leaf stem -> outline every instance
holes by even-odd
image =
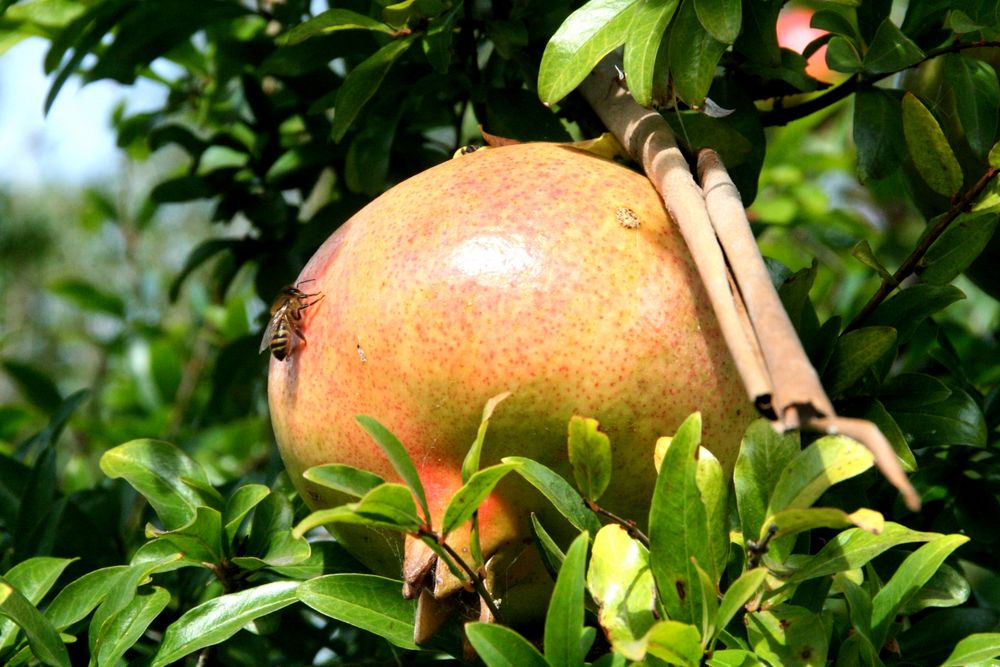
[[[592,500],[584,499],[588,507],[597,514],[605,517],[618,524],[627,531],[628,535],[641,543],[648,548],[650,544],[648,536],[638,529],[635,521],[621,517],[602,507]]]
[[[995,168],[989,168],[973,186],[922,236],[917,246],[903,262],[889,280],[884,277],[876,292],[846,327],[845,332],[860,326],[897,286],[914,272],[930,247],[962,212],[966,211],[982,193],[999,171]]]

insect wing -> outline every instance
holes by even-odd
[[[264,352],[270,345],[279,324],[286,315],[289,305],[287,301],[276,309],[275,309],[264,332],[259,349],[258,353]]]

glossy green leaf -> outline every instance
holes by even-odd
[[[451,60],[453,38],[459,21],[463,15],[464,5],[460,2],[450,11],[441,16],[434,17],[430,22],[426,33],[420,44],[428,61],[436,71],[443,74],[447,73]]]
[[[297,602],[300,586],[308,585],[290,581],[281,581],[269,583],[211,599],[187,611],[177,620],[168,627],[152,663],[156,667],[170,664],[200,649],[220,643],[231,637],[254,620]]]
[[[309,468],[302,474],[305,479],[321,486],[332,489],[360,498],[386,481],[381,477],[368,471],[344,464],[327,464]]]
[[[431,520],[425,493],[417,471],[404,446],[391,432],[373,418],[366,416],[358,416],[357,420],[385,453],[399,476],[410,489],[420,505],[425,523],[430,526]]]
[[[598,421],[593,419],[574,416],[569,420],[568,433],[568,441],[569,457],[578,489],[585,498],[595,501],[604,493],[610,482],[612,465],[610,440],[607,435],[600,431]]]
[[[767,511],[768,516],[781,510],[809,507],[833,484],[860,474],[872,466],[872,455],[864,446],[851,439],[841,436],[825,436],[815,441],[788,462],[775,485]]]
[[[364,30],[391,34],[395,32],[393,28],[380,21],[347,9],[333,8],[322,12],[292,28],[283,34],[279,42],[283,44],[295,44],[314,37],[344,30]]]
[[[869,326],[849,331],[840,337],[823,375],[823,384],[831,398],[840,398],[870,371],[876,363],[895,348],[897,337],[896,329],[885,326]]]
[[[728,45],[717,40],[701,25],[696,14],[693,2],[685,2],[680,5],[671,26],[669,35],[668,56],[670,71],[676,93],[684,102],[693,107],[698,108],[704,104],[721,57]]]
[[[176,446],[162,441],[146,439],[137,439],[108,450],[100,459],[101,470],[111,478],[123,478],[148,500],[167,529],[179,528],[194,520],[197,507],[203,506],[221,508],[222,504],[220,496],[206,493],[184,482],[184,477],[208,484],[208,478],[203,468]]]
[[[24,631],[35,658],[44,664],[62,667],[69,667],[70,663],[68,653],[55,628],[21,593],[0,578],[0,615],[5,616]]]
[[[272,492],[267,486],[260,484],[246,484],[239,487],[226,502],[222,515],[223,538],[227,547],[235,538],[246,516]]]
[[[269,565],[270,570],[287,579],[308,580],[326,574],[363,571],[365,567],[338,542],[330,540],[317,540],[309,543],[310,551],[308,558],[289,565]]]
[[[955,196],[962,187],[963,179],[962,171],[957,159],[940,125],[933,115],[916,96],[909,92],[904,95],[902,102],[902,116],[904,136],[915,167],[926,184],[937,193],[949,197]]]
[[[674,620],[663,620],[656,623],[646,637],[647,652],[652,655],[671,664],[687,667],[698,667],[703,655],[703,649],[701,643],[701,638],[696,627],[692,625]]]
[[[938,569],[946,558],[957,548],[969,540],[963,535],[943,535],[933,539],[906,558],[891,578],[872,600],[873,611],[872,618],[873,643],[879,647],[888,638],[889,628],[897,613],[920,589]]]
[[[117,619],[129,606],[137,594],[139,587],[145,583],[153,573],[171,570],[183,558],[183,554],[177,552],[169,553],[159,558],[132,563],[125,572],[112,578],[111,585],[105,597],[91,618],[88,635],[88,642],[91,655],[99,655],[105,644],[116,642],[119,628]]]
[[[832,620],[829,613],[817,614],[805,608],[785,604],[768,609],[746,614],[749,640],[757,656],[773,665],[791,666],[826,665],[832,628]]]
[[[759,534],[764,523],[772,493],[787,463],[800,453],[799,434],[792,432],[782,435],[777,433],[768,421],[760,419],[751,424],[746,431],[735,466],[734,484],[743,536],[755,536]]]
[[[307,540],[292,533],[295,512],[290,500],[283,493],[270,493],[255,507],[249,533],[240,556],[232,558],[233,563],[243,568],[253,570],[268,566],[290,566],[303,561],[309,557],[311,551]]]
[[[465,633],[480,659],[489,667],[549,667],[549,664],[533,645],[519,633],[507,627],[490,623],[475,622],[465,625]]]
[[[990,661],[1000,657],[1000,633],[977,633],[968,636],[959,641],[940,667],[965,667],[969,665]]]
[[[502,479],[515,468],[516,464],[505,463],[488,467],[474,473],[467,482],[452,495],[443,517],[441,531],[442,535],[448,534],[470,519],[474,513]]]
[[[854,25],[844,14],[832,9],[819,9],[809,18],[809,26],[814,29],[823,30],[837,35],[841,35],[847,37],[852,40],[856,40],[859,35]]]
[[[1000,82],[993,67],[983,60],[957,55],[952,55],[944,57],[944,76],[954,95],[956,110],[965,136],[976,156],[981,158],[987,155],[994,143],[1000,118]]]
[[[633,8],[637,5],[637,0],[591,0],[568,16],[552,36],[546,45],[539,68],[538,81],[538,97],[546,104],[555,104],[575,89],[603,57],[624,43],[631,25]]]
[[[407,51],[415,39],[414,34],[400,39],[396,39],[386,44],[350,72],[337,92],[335,100],[335,113],[331,128],[331,135],[334,141],[339,142],[350,128],[366,103],[375,95],[395,61]]]
[[[905,405],[894,406],[891,413],[913,448],[925,446],[940,446],[944,444],[954,444],[978,447],[986,447],[988,437],[985,417],[979,405],[971,395],[956,387],[952,387],[952,393],[944,400],[911,408]]]
[[[584,584],[586,560],[589,537],[588,533],[581,533],[570,546],[558,575],[546,616],[544,632],[544,648],[546,661],[553,667],[574,667],[582,663],[584,656],[581,650],[581,638],[584,628]]]
[[[947,399],[951,396],[953,390],[936,377],[920,373],[904,373],[890,378],[882,385],[879,397],[888,409],[907,408],[912,409],[934,404]]]
[[[147,538],[159,537],[173,544],[177,551],[183,552],[187,557],[197,561],[213,563],[222,561],[223,556],[221,514],[218,510],[200,505],[195,511],[195,517],[188,524],[171,531],[162,531],[147,525],[146,534]]]
[[[777,525],[777,531],[772,538],[775,539],[805,531],[820,528],[840,529],[857,526],[874,534],[879,534],[884,527],[884,517],[878,512],[863,508],[850,513],[834,508],[798,508],[782,510],[771,516],[765,525]],[[764,539],[763,533],[759,538]]]
[[[599,621],[614,651],[633,661],[642,660],[645,654],[645,636],[655,623],[655,588],[649,564],[649,551],[617,524],[603,526],[594,539],[591,558],[587,574],[587,588],[598,606]]]
[[[746,605],[760,589],[767,575],[767,570],[763,568],[755,568],[745,572],[731,584],[724,594],[717,611],[715,621],[715,628],[724,629],[744,605]]]
[[[916,459],[901,428],[894,418],[880,401],[873,398],[867,405],[859,416],[874,423],[888,440],[898,460],[905,472],[914,472],[917,468]]]
[[[836,35],[827,43],[826,62],[827,66],[832,70],[843,73],[852,74],[861,70],[862,66],[862,60],[853,41],[841,35]]]
[[[965,298],[961,290],[951,285],[943,286],[917,284],[902,290],[881,304],[866,321],[866,324],[874,326],[881,325],[894,327],[897,332],[897,341],[901,344],[908,342],[917,326],[930,316],[945,308],[956,301]]]
[[[654,0],[639,3],[634,8],[624,47],[623,66],[631,95],[640,105],[649,106],[652,102],[657,65],[660,61],[658,54],[662,48],[664,33],[676,10],[679,0]]]
[[[872,605],[871,598],[867,591],[841,572],[834,575],[834,584],[843,594],[848,604],[852,627],[870,644],[871,638],[871,621]]]
[[[128,566],[121,565],[92,570],[62,588],[45,610],[45,615],[57,630],[62,630],[83,619],[101,603],[122,576],[129,570]]]
[[[17,564],[4,573],[2,579],[8,584],[13,587],[33,605],[37,605],[49,591],[73,559],[68,559],[48,557],[37,557],[28,559]],[[18,626],[11,620],[0,617],[0,654],[14,645],[15,639],[18,632]]]
[[[879,26],[864,56],[863,63],[864,69],[872,73],[878,74],[901,71],[910,67],[921,61],[924,57],[923,51],[898,28],[890,19],[886,18]]]
[[[899,98],[891,92],[877,88],[863,88],[854,95],[853,136],[857,152],[859,178],[864,182],[882,179],[898,170],[903,157],[903,150],[905,139],[902,131],[901,108]]]
[[[942,564],[927,582],[906,603],[899,612],[906,615],[912,615],[929,608],[944,608],[953,607],[963,604],[968,600],[971,593],[970,583],[954,568],[947,564]]]
[[[936,533],[915,531],[893,522],[886,522],[883,530],[878,536],[860,528],[851,528],[841,532],[832,539],[800,569],[789,578],[790,583],[800,582],[811,578],[829,575],[861,567],[877,556],[894,546],[915,542],[926,542],[940,536]]]
[[[654,491],[649,520],[650,560],[659,598],[671,619],[686,622],[700,621],[703,601],[700,596],[694,560],[702,567],[714,569],[714,561],[709,550],[708,541],[707,516],[696,482],[697,466],[695,456],[701,440],[701,413],[694,413],[683,422],[675,434],[662,462]],[[717,574],[709,572],[714,579]]]
[[[941,285],[949,283],[963,273],[986,247],[993,235],[1000,217],[999,213],[972,214],[964,213],[959,215],[939,238],[930,247],[918,264],[917,273],[926,284]]]
[[[515,456],[502,458],[502,462],[516,464],[515,471],[541,492],[572,525],[581,531],[596,534],[600,527],[597,517],[586,505],[581,497],[563,477],[545,466],[530,459]]]
[[[149,626],[168,604],[171,598],[170,590],[155,586],[148,590],[141,590],[118,615],[107,625],[107,632],[111,640],[101,643],[99,651],[94,657],[98,665],[115,665],[124,655],[142,636]]]
[[[403,648],[416,649],[413,640],[413,626],[416,610],[416,600],[405,600],[401,594],[402,582],[374,575],[360,574],[333,574],[304,582],[298,590],[299,599],[317,612],[374,633]]]
[[[711,667],[759,667],[760,663],[752,652],[744,649],[724,649],[714,651],[705,664]]]
[[[742,3],[738,0],[694,0],[694,7],[700,23],[715,39],[726,44],[732,44],[740,32],[742,20]]]
[[[482,449],[490,420],[497,406],[504,400],[510,396],[512,392],[504,392],[489,399],[484,407],[480,424],[478,428],[476,437],[465,457],[462,468],[462,481],[467,483],[474,473],[479,470]]]
[[[402,529],[414,531],[420,527],[421,522],[417,514],[411,490],[404,485],[387,483],[377,487],[364,496],[360,501],[352,506],[353,511],[360,516],[387,525],[395,525]]]

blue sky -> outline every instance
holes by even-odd
[[[43,115],[44,101],[52,78],[44,74],[42,63],[48,44],[39,38],[29,38],[0,56],[0,185],[39,187],[55,181],[73,185],[109,180],[120,173],[122,157],[115,145],[115,137],[110,125],[111,109],[124,97],[132,109],[153,105],[153,95],[163,94],[153,86],[124,87],[104,80],[81,87],[78,81],[72,80],[64,86],[48,116]]]

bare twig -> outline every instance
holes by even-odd
[[[608,128],[646,172],[685,239],[746,388],[759,407],[764,390],[773,398],[773,423],[776,429],[807,428],[829,433],[839,432],[857,439],[872,451],[875,461],[889,480],[901,491],[908,506],[916,510],[920,502],[884,436],[868,421],[863,429],[857,422],[838,417],[803,349],[769,279],[748,224],[739,195],[717,155],[706,153],[701,160],[702,188],[697,185],[667,123],[658,113],[641,108],[617,82],[612,62],[606,59],[579,88]],[[737,289],[729,288],[731,278]]]

